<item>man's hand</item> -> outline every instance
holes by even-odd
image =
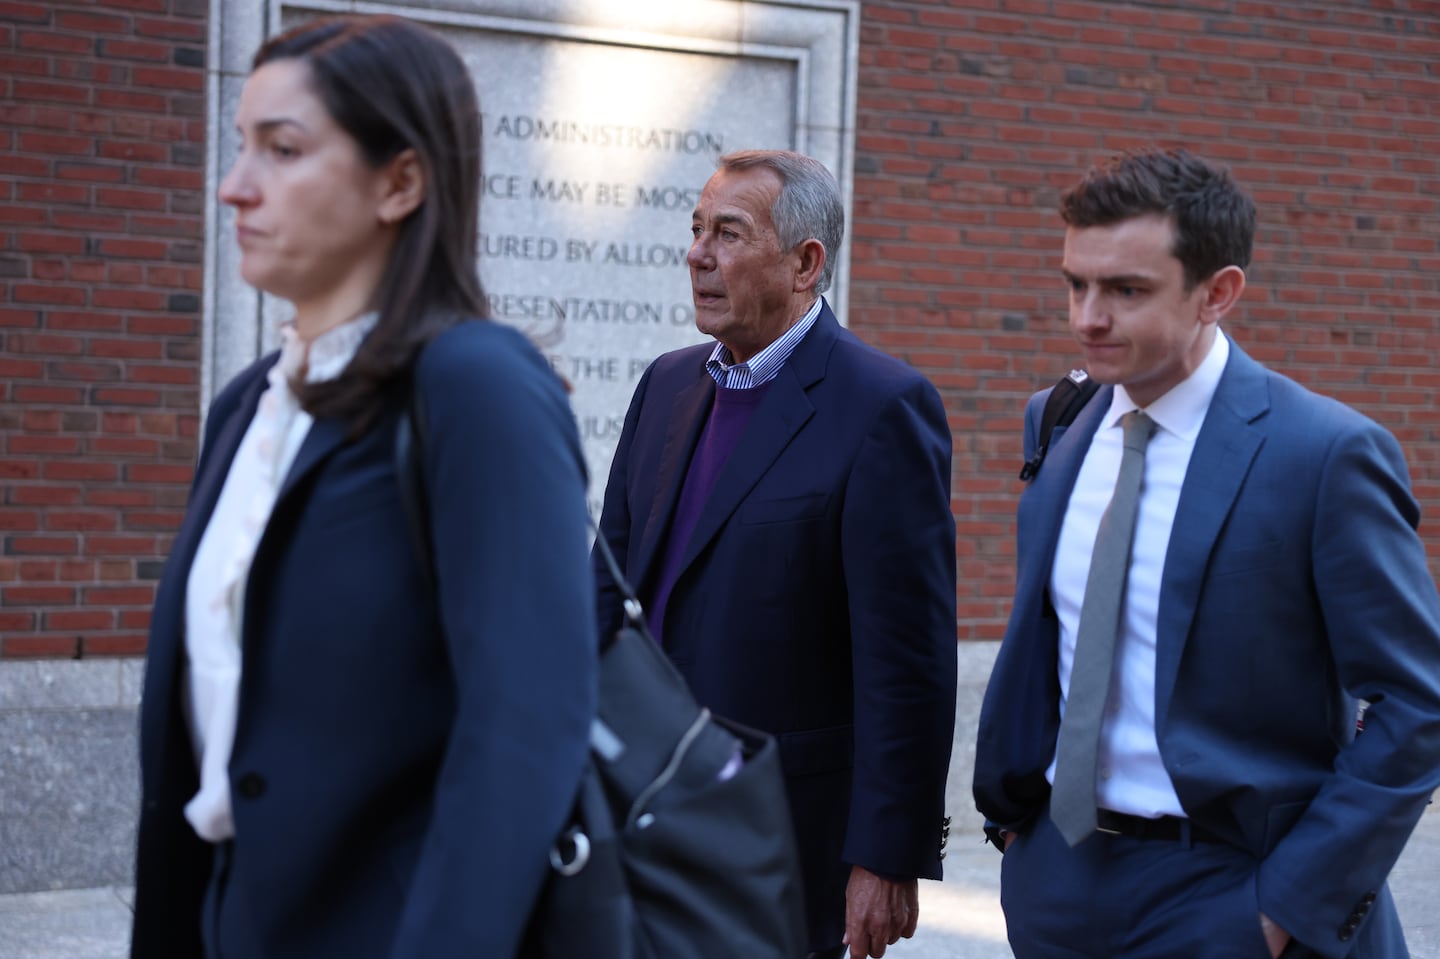
[[[894,882],[880,877],[859,866],[854,866],[847,886],[846,931],[844,941],[849,947],[850,956],[859,959],[883,957],[888,946],[903,938],[913,937],[918,919],[918,880]]]
[[[1265,914],[1261,912],[1259,916],[1262,931],[1272,959],[1276,959],[1285,949],[1291,938],[1290,934],[1283,929]]]

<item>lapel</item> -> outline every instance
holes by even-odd
[[[327,417],[314,420],[277,494],[274,515],[303,479],[317,468],[339,447],[345,442],[349,422],[339,418]]]
[[[839,336],[839,326],[828,306],[824,304],[814,325],[771,383],[730,457],[722,469],[708,500],[703,507],[679,564],[682,573],[717,535],[731,515],[815,412],[806,391],[824,378],[830,352]]]
[[[147,649],[146,697],[169,704],[164,708],[141,710],[142,740],[158,751],[167,740],[165,726],[179,707],[179,670],[184,654],[180,647],[184,632],[185,603],[189,574],[200,541],[212,515],[231,464],[257,408],[260,397],[268,386],[267,373],[278,359],[278,353],[255,369],[253,381],[244,385],[230,413],[221,421],[212,418],[207,428],[219,429],[195,477],[185,515],[171,548],[165,572],[157,592]]]
[[[201,538],[208,524],[239,446],[254,416],[261,396],[268,386],[267,372],[278,360],[278,353],[257,370],[254,380],[244,387],[231,413],[222,423],[214,424],[219,430],[202,467],[196,476],[184,519],[172,547],[169,561],[172,574],[179,578],[170,584],[173,588],[173,603],[167,605],[167,612],[176,618],[177,627],[182,620],[186,580]]]
[[[673,402],[667,426],[659,465],[652,489],[651,506],[634,561],[634,581],[637,586],[648,579],[652,564],[658,560],[663,542],[663,537],[675,508],[688,466],[711,405],[715,388],[714,382],[704,368],[702,359],[695,381],[677,394]]]
[[[253,418],[261,396],[268,386],[267,373],[274,362],[265,365],[254,382],[246,387],[233,412],[221,426],[203,470],[197,477],[189,506],[171,553],[171,567],[178,579],[169,585],[174,591],[165,604],[167,614],[173,618],[176,628],[170,631],[177,634],[183,621],[186,580],[201,538],[208,524],[239,446]],[[326,418],[313,423],[280,489],[272,516],[278,513],[281,502],[291,493],[302,478],[313,470],[344,442],[347,424],[341,420]]]
[[[1212,551],[1266,435],[1256,424],[1270,409],[1265,370],[1231,341],[1228,362],[1197,439],[1181,490],[1168,545],[1162,579],[1157,623],[1156,702],[1156,729],[1164,727],[1185,643],[1188,639]]]

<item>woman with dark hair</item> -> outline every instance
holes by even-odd
[[[218,194],[233,210],[245,281],[294,305],[279,349],[236,377],[211,403],[189,508],[156,595],[141,720],[142,798],[132,954],[137,957],[316,957],[514,955],[548,867],[547,850],[568,816],[583,766],[596,695],[594,622],[581,452],[565,390],[536,351],[515,331],[487,320],[476,266],[480,122],[472,81],[454,49],[426,29],[393,17],[338,17],[305,24],[271,40],[258,51],[236,113],[241,149]],[[429,523],[407,523],[396,431],[410,416],[420,437],[417,475]]]

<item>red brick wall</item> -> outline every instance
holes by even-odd
[[[1226,327],[1250,354],[1315,389],[1351,403],[1393,430],[1403,440],[1425,516],[1432,571],[1440,571],[1440,372],[1440,116],[1440,4],[1418,0],[1091,2],[1070,0],[867,0],[863,5],[852,258],[851,321],[860,334],[927,371],[943,392],[955,434],[953,501],[958,525],[960,638],[999,638],[1013,582],[1013,525],[1023,400],[1080,361],[1065,327],[1066,299],[1058,272],[1062,227],[1054,211],[1059,194],[1090,163],[1111,152],[1152,143],[1183,146],[1228,163],[1257,199],[1261,223],[1246,295]]]
[[[205,56],[208,4],[202,0],[0,0],[0,526],[0,656],[70,656],[141,653],[155,580],[180,516],[195,452],[199,373],[199,315],[202,284]]]
[[[1087,164],[1111,151],[1148,143],[1183,145],[1230,163],[1258,198],[1262,222],[1249,290],[1228,327],[1254,356],[1371,414],[1402,437],[1427,516],[1433,568],[1440,570],[1440,424],[1432,359],[1440,343],[1440,3],[1412,0],[1072,2],[1065,0],[868,0],[863,4],[850,318],[860,335],[913,362],[941,386],[955,430],[954,508],[959,522],[961,638],[998,638],[1008,609],[1023,398],[1077,361],[1064,321],[1056,198]],[[208,4],[200,0],[0,0],[0,561],[0,657],[138,653],[154,580],[180,514],[196,438],[203,205],[203,68]]]

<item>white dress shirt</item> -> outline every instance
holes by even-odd
[[[1101,734],[1096,804],[1102,808],[1147,817],[1185,814],[1160,756],[1155,726],[1155,676],[1158,610],[1161,599],[1161,581],[1173,520],[1195,443],[1229,356],[1228,339],[1218,330],[1214,344],[1195,372],[1144,409],[1158,427],[1148,444],[1116,655],[1116,668]],[[1051,599],[1059,619],[1059,674],[1064,714],[1081,608],[1099,522],[1112,496],[1123,454],[1120,417],[1137,407],[1122,385],[1118,386],[1081,466],[1062,524],[1050,586]],[[1046,775],[1053,784],[1055,768],[1053,759]]]
[[[268,387],[238,448],[194,558],[187,581],[185,631],[186,671],[183,702],[200,773],[200,789],[184,808],[186,818],[201,838],[217,843],[235,836],[228,771],[236,726],[241,669],[242,614],[246,582],[255,550],[270,518],[281,485],[314,419],[300,407],[288,383],[303,371],[307,383],[333,379],[343,371],[378,318],[369,313],[324,332],[307,346],[289,324],[282,329],[281,359],[268,371]]]

